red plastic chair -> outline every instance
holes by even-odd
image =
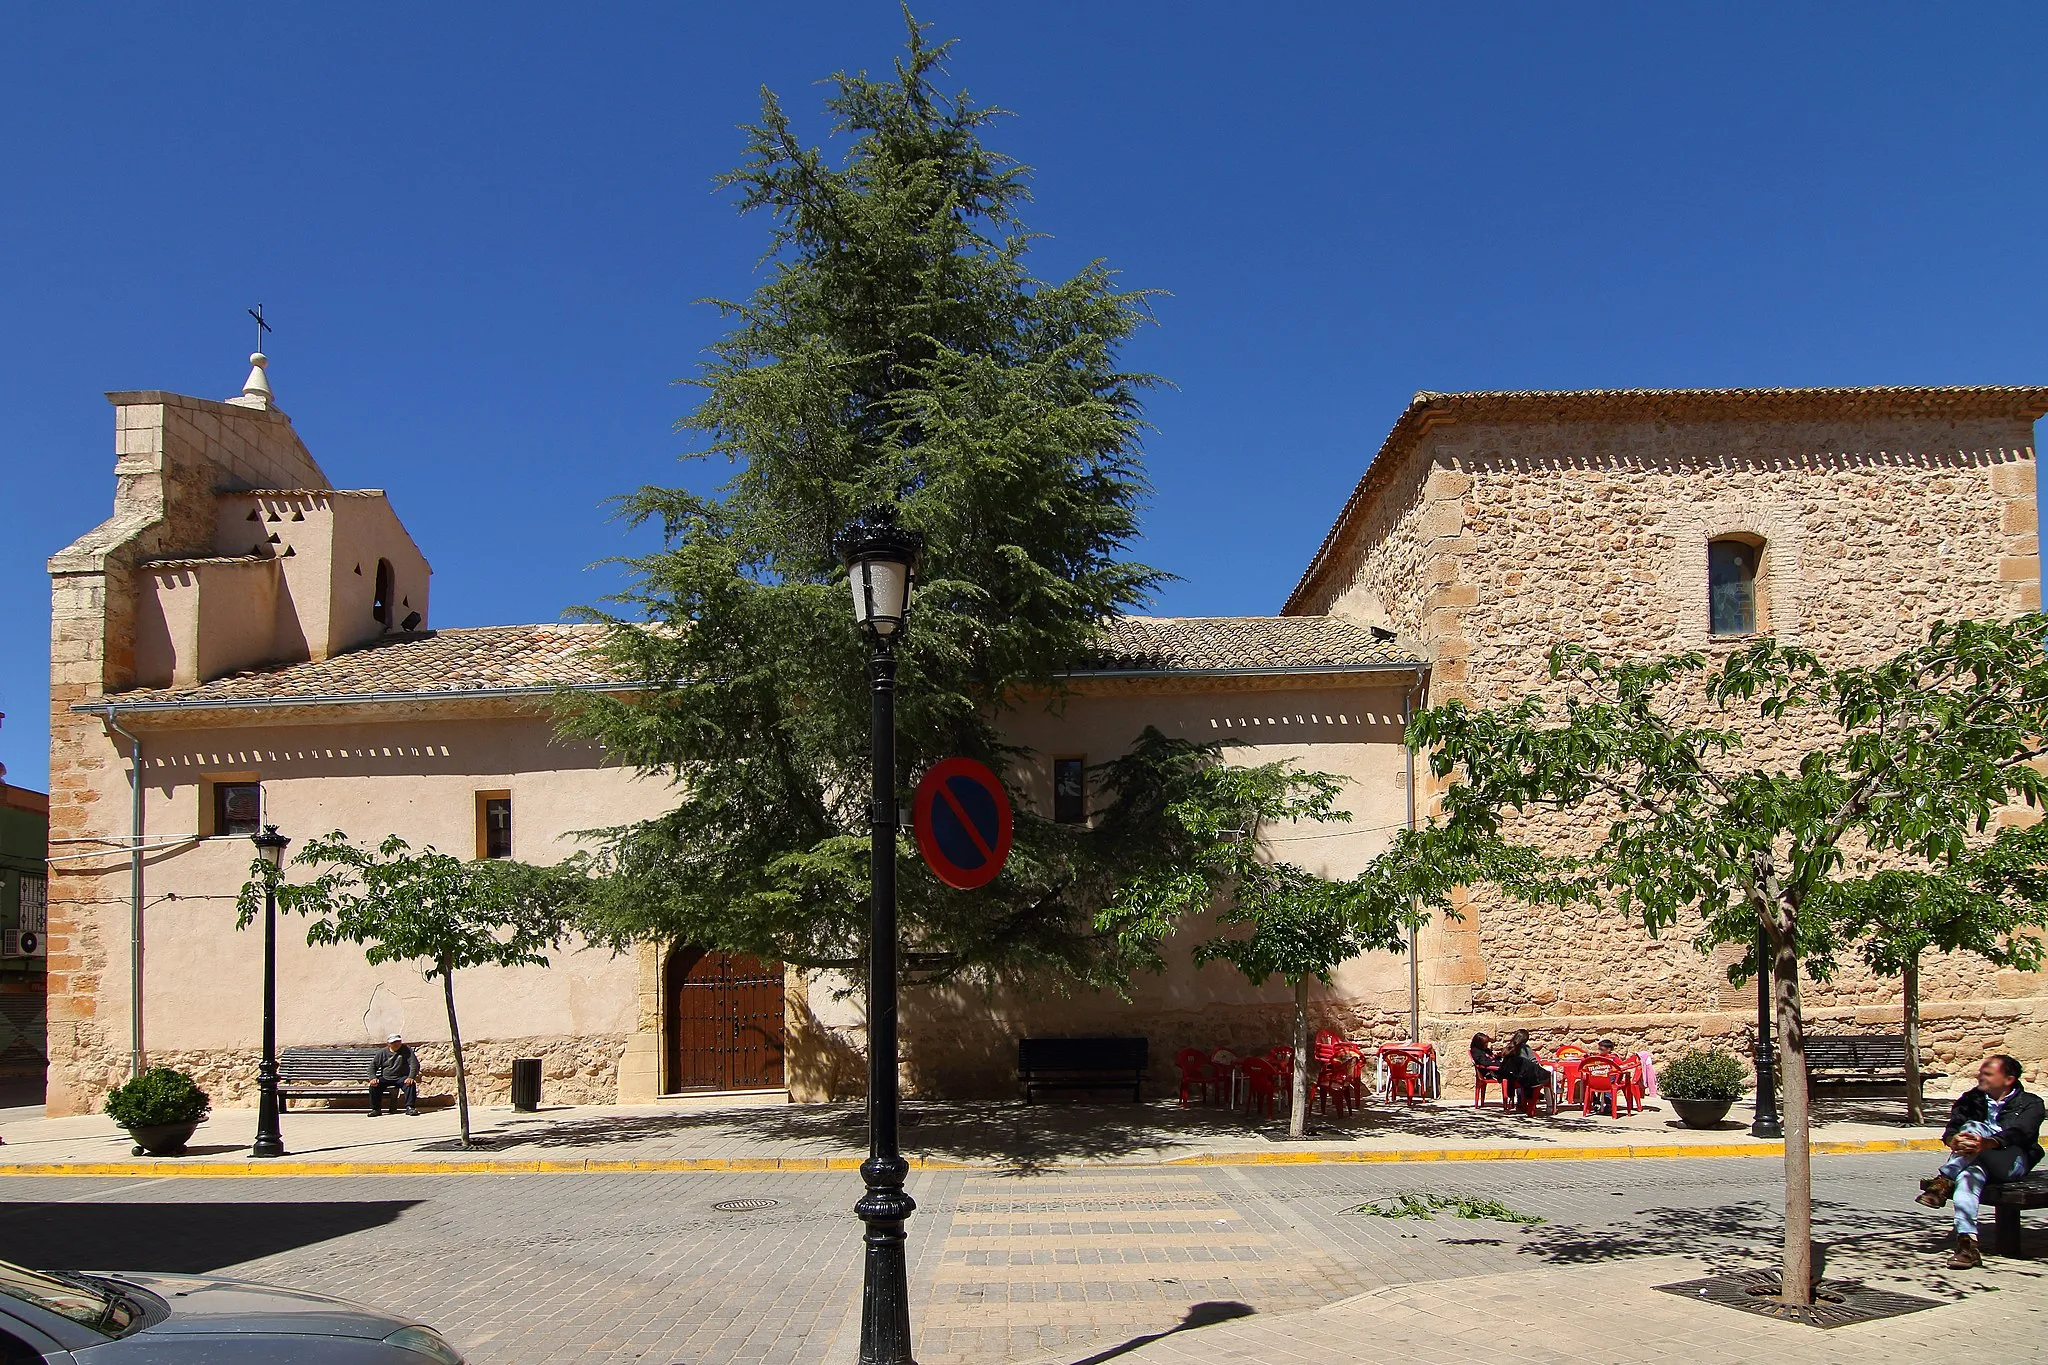
[[[1390,1100],[1397,1090],[1402,1091],[1410,1104],[1416,1103],[1419,1096],[1427,1096],[1427,1074],[1424,1059],[1407,1049],[1389,1049],[1382,1053],[1388,1069],[1388,1088]]]
[[[1639,1112],[1643,1106],[1646,1086],[1643,1064],[1640,1056],[1632,1054],[1621,1060],[1621,1074],[1626,1086],[1626,1096],[1629,1102],[1631,1112]]]
[[[1499,1086],[1502,1105],[1505,1110],[1513,1107],[1509,1089],[1509,1082],[1504,1078],[1496,1076],[1492,1077],[1479,1073],[1475,1069],[1475,1092],[1474,1107],[1484,1107],[1488,1086]]]
[[[1340,1050],[1347,1045],[1340,1035],[1330,1030],[1322,1030],[1315,1034],[1313,1042],[1313,1055],[1319,1063],[1327,1064],[1335,1059]]]
[[[1211,1083],[1221,1093],[1225,1107],[1235,1109],[1237,1100],[1237,1088],[1242,1079],[1238,1071],[1239,1060],[1236,1055],[1228,1049],[1217,1049],[1209,1055],[1209,1074]]]
[[[1609,1096],[1614,1114],[1619,1117],[1630,1100],[1630,1087],[1620,1059],[1605,1054],[1586,1057],[1580,1066],[1579,1083],[1582,1100],[1582,1116],[1590,1114],[1594,1095],[1605,1094]]]
[[[1275,1068],[1267,1059],[1253,1056],[1238,1063],[1238,1071],[1246,1079],[1248,1090],[1247,1113],[1255,1110],[1262,1116],[1268,1116],[1272,1113],[1278,1092]]]
[[[1377,1050],[1378,1057],[1387,1068],[1388,1082],[1388,1097],[1392,1099],[1394,1091],[1394,1058],[1403,1058],[1412,1066],[1415,1078],[1414,1082],[1423,1098],[1429,1098],[1429,1066],[1434,1057],[1434,1049],[1427,1045],[1405,1044],[1382,1045]],[[1416,1096],[1411,1093],[1409,1097],[1412,1101]]]
[[[1333,1105],[1339,1115],[1354,1112],[1362,1105],[1364,1088],[1362,1078],[1365,1056],[1357,1049],[1341,1044],[1333,1053],[1332,1058],[1320,1068],[1317,1087],[1322,1099],[1324,1113],[1330,1112]]]
[[[1566,1044],[1556,1048],[1554,1059],[1558,1067],[1560,1085],[1563,1092],[1561,1098],[1565,1104],[1578,1097],[1578,1079],[1582,1063],[1588,1054],[1588,1049],[1580,1045]]]
[[[1186,1048],[1175,1054],[1175,1063],[1179,1071],[1179,1107],[1187,1109],[1191,1090],[1197,1097],[1199,1102],[1206,1104],[1213,1081],[1209,1057],[1198,1049]]]

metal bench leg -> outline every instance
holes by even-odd
[[[2024,1258],[2022,1226],[2022,1208],[2016,1205],[1998,1204],[1995,1208],[1996,1247],[1990,1249],[2000,1256],[2010,1258]]]

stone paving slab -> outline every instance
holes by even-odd
[[[2016,1294],[1975,1294],[1938,1309],[1827,1331],[1772,1320],[1657,1292],[1652,1286],[1692,1278],[1703,1269],[1697,1258],[1658,1257],[1628,1265],[1546,1268],[1380,1288],[1320,1309],[1277,1317],[1249,1316],[1194,1330],[1172,1330],[1132,1343],[1115,1358],[1134,1365],[1350,1365],[1362,1358],[1403,1360],[1411,1365],[1496,1365],[1505,1359],[1587,1365],[1682,1361],[1689,1365],[1745,1365],[1762,1360],[1799,1365],[1869,1365],[1873,1362],[1945,1362],[1969,1359],[2041,1359],[2048,1322],[2048,1294],[2030,1286]],[[1038,1365],[1078,1365],[1071,1353],[1042,1356]]]
[[[252,1163],[246,1153],[256,1125],[253,1110],[216,1110],[182,1158],[132,1157],[127,1137],[101,1115],[0,1122],[0,1173],[197,1174],[509,1173],[853,1169],[866,1152],[865,1109],[854,1104],[760,1106],[755,1105],[562,1107],[529,1114],[498,1108],[473,1110],[473,1130],[485,1145],[464,1151],[450,1110],[373,1119],[358,1110],[292,1110],[282,1120],[288,1158]],[[913,1103],[904,1110],[903,1146],[915,1164],[931,1169],[994,1167],[1025,1171],[1068,1166],[1152,1164],[1247,1164],[1776,1154],[1781,1148],[1748,1137],[1749,1114],[1740,1108],[1714,1131],[1688,1130],[1654,1099],[1642,1113],[1617,1119],[1571,1113],[1532,1118],[1455,1103],[1386,1106],[1319,1123],[1319,1134],[1307,1142],[1287,1142],[1279,1124],[1211,1108],[1180,1109],[1170,1101],[1137,1105]],[[1826,1109],[1813,1135],[1823,1151],[1931,1150],[1938,1128],[1905,1126],[1902,1101]]]
[[[1778,1229],[1776,1163],[1700,1159],[1380,1165],[1095,1166],[1048,1171],[990,1167],[913,1173],[909,1248],[913,1315],[922,1365],[1177,1359],[1171,1352],[1241,1349],[1232,1359],[1319,1362],[1344,1358],[1632,1360],[1842,1359],[1831,1340],[1856,1333],[1859,1361],[1959,1359],[1929,1323],[1984,1341],[1986,1359],[2034,1359],[2048,1288],[2043,1262],[1994,1258],[1981,1273],[1945,1272],[1944,1218],[1910,1202],[1925,1156],[1825,1156],[1815,1163],[1815,1221],[1833,1274],[1873,1279],[1944,1303],[1926,1314],[1825,1334],[1801,1327],[1778,1355],[1701,1354],[1699,1341],[1757,1342],[1763,1320],[1649,1293],[1648,1284],[1771,1262]],[[860,1184],[850,1173],[765,1171],[559,1175],[403,1175],[241,1180],[0,1176],[0,1259],[231,1274],[336,1293],[442,1326],[477,1364],[704,1365],[734,1361],[852,1365],[857,1344],[861,1230],[850,1212]],[[1374,1218],[1357,1210],[1404,1189],[1491,1197],[1543,1223]],[[1604,1338],[1578,1322],[1577,1305],[1618,1296],[1633,1336]],[[747,1196],[780,1201],[758,1213],[719,1213],[715,1203]],[[2031,1247],[2048,1253],[2048,1221],[2036,1214]]]

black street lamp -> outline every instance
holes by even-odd
[[[251,1155],[259,1159],[286,1155],[281,1139],[275,1030],[276,960],[276,880],[289,840],[269,824],[252,838],[259,855],[272,871],[266,880],[263,985],[262,1053],[259,1069],[259,1102],[257,1131]]]
[[[859,1365],[914,1365],[907,1288],[904,1223],[917,1206],[904,1189],[908,1168],[898,1148],[897,923],[895,868],[897,830],[894,707],[897,642],[905,628],[923,538],[896,526],[893,511],[883,508],[850,527],[841,551],[849,573],[857,621],[870,643],[872,800],[871,809],[871,919],[867,991],[869,1156],[860,1169],[866,1190],[854,1209],[866,1226]]]
[[[1757,940],[1757,1018],[1755,1065],[1757,1095],[1751,1133],[1753,1137],[1765,1139],[1782,1139],[1783,1129],[1777,1107],[1772,1033],[1771,966],[1768,942],[1763,929],[1759,926]]]

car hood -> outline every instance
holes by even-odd
[[[379,1339],[409,1324],[404,1320],[327,1296],[276,1286],[214,1278],[99,1272],[104,1278],[135,1286],[165,1301],[171,1316],[147,1329],[151,1334],[276,1334],[334,1336]]]

